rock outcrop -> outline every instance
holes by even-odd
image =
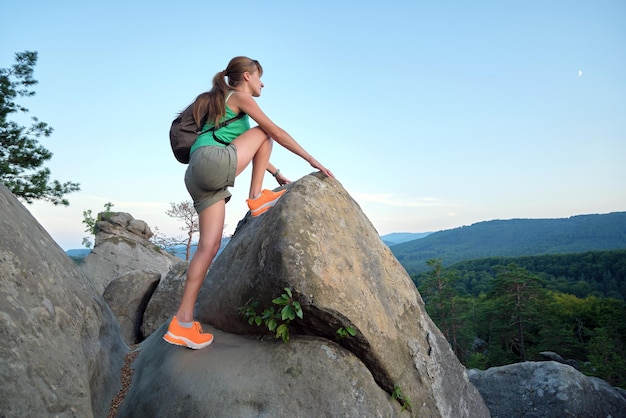
[[[144,340],[145,336],[141,330],[147,305],[151,297],[161,278],[161,273],[150,270],[133,270],[114,279],[107,287],[103,295],[104,298],[117,318],[120,328],[122,337],[127,344],[132,345],[136,344]]]
[[[626,399],[620,391],[610,386],[606,381],[584,375],[571,366],[552,361],[543,362],[525,362],[492,368],[482,371],[473,369],[469,371],[470,380],[480,391],[494,418],[603,417],[622,418],[626,417]]]
[[[161,273],[161,277],[165,277],[171,266],[178,263],[180,259],[162,250],[148,240],[153,235],[148,225],[143,221],[135,219],[129,214],[124,212],[99,213],[96,225],[97,230],[94,247],[80,266],[82,270],[91,280],[101,295],[111,281],[122,274],[135,270],[143,270],[148,269],[157,271]]]
[[[213,345],[196,352],[169,345],[160,340],[166,328],[162,327],[143,343],[135,367],[135,377],[119,416],[311,416],[394,416],[407,413],[393,397],[400,390],[412,417],[488,417],[489,412],[478,391],[469,381],[464,368],[454,355],[443,336],[425,312],[423,302],[413,283],[357,205],[336,180],[314,173],[293,184],[272,210],[257,218],[245,218],[228,245],[214,263],[203,286],[196,309],[198,320],[215,327],[216,340]],[[291,324],[291,338],[288,344],[253,336],[263,332],[262,328],[249,325],[237,312],[251,298],[268,307],[285,287],[291,288],[305,315]],[[341,339],[336,332],[345,327],[356,329],[356,336]]]
[[[75,264],[5,186],[0,183],[0,319],[2,334],[0,341],[0,415],[8,417],[104,417],[109,409],[109,403],[120,387],[120,370],[127,348],[121,339],[119,327],[111,311],[100,294]]]
[[[112,398],[119,417],[149,416],[154,417],[362,416],[477,417],[503,417],[626,417],[626,392],[558,362],[522,363],[466,373],[425,311],[419,293],[356,204],[337,181],[312,174],[296,182],[272,210],[258,218],[244,217],[226,250],[215,260],[204,285],[195,311],[207,331],[215,334],[215,343],[199,352],[163,343],[162,337],[182,295],[188,263],[175,258],[163,280],[162,254],[146,252],[141,264],[134,264],[125,254],[133,244],[111,245],[101,267],[108,272],[100,284],[107,285],[106,297],[123,324],[123,332],[102,293],[4,186],[0,184],[0,320],[3,337],[0,341],[0,416],[54,416],[107,417]],[[250,300],[258,301],[260,309],[269,305],[288,286],[303,307],[304,317],[289,324],[291,338],[286,344],[243,320],[238,310]],[[122,214],[124,228],[113,230],[103,226],[107,241],[147,241],[145,224]],[[147,337],[132,354],[120,335]],[[356,329],[356,336],[341,338],[336,330],[348,327]],[[128,393],[117,389],[131,377],[135,373]],[[544,357],[568,363],[555,353],[543,352]],[[143,270],[155,265],[161,266],[155,271]]]
[[[186,279],[186,275],[189,264],[187,261],[180,261],[172,267],[164,279],[160,281],[157,288],[150,299],[146,308],[143,321],[141,328],[142,334],[146,337],[150,335],[174,314],[178,308],[183,292]]]
[[[568,365],[573,367],[577,369],[579,369],[578,363],[576,360],[572,359],[564,359],[562,356],[555,352],[551,351],[544,351],[539,353],[545,360],[549,360]]]
[[[161,338],[167,329],[167,322],[152,334],[141,346],[138,358],[132,365],[135,370],[132,384],[117,417],[191,417],[215,418],[228,417],[379,417],[410,416],[390,395],[380,388],[365,365],[347,350],[329,340],[315,337],[294,337],[286,344],[281,341],[270,339],[263,341],[253,338],[227,333],[205,326],[205,331],[215,333],[215,342],[204,350],[194,351],[164,343]]]

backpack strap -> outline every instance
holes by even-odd
[[[213,139],[217,142],[221,144],[226,146],[230,145],[230,144],[220,139],[216,136],[215,131],[212,132],[213,136]]]
[[[198,134],[199,135],[212,131],[215,138],[215,131],[230,124],[235,121],[241,119],[245,114],[244,112],[240,112],[240,113],[233,117],[229,119],[228,119],[217,126],[214,126],[204,131],[199,131]]]

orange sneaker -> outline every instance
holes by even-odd
[[[194,321],[191,328],[182,327],[178,322],[177,318],[174,316],[169,325],[167,333],[164,335],[163,339],[169,343],[194,349],[200,349],[210,345],[213,341],[213,335],[209,333],[203,333],[202,328],[199,322]]]
[[[260,196],[254,199],[249,199],[246,201],[253,217],[258,216],[266,212],[269,208],[273,207],[278,200],[286,191],[286,188],[275,192],[265,189],[262,191]]]

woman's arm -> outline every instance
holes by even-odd
[[[282,146],[302,158],[315,168],[331,178],[335,176],[314,158],[290,135],[283,129],[271,121],[258,105],[252,96],[243,92],[235,92],[229,100],[229,106],[234,112],[242,111],[250,116],[259,126],[264,131],[273,139]]]

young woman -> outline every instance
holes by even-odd
[[[192,147],[190,161],[185,176],[185,183],[199,216],[199,240],[197,250],[190,263],[183,295],[177,312],[171,321],[164,340],[172,344],[198,349],[208,346],[213,340],[213,335],[203,332],[200,323],[193,320],[194,306],[206,273],[220,246],[225,216],[225,205],[231,197],[228,187],[233,187],[235,178],[252,162],[252,176],[247,204],[253,216],[259,216],[273,206],[285,190],[278,191],[262,190],[262,184],[265,171],[270,172],[281,186],[290,182],[270,161],[273,140],[300,157],[327,176],[333,177],[332,173],[309,154],[285,131],[272,122],[259,107],[254,98],[259,97],[264,86],[261,80],[263,70],[258,61],[245,57],[234,57],[225,69],[214,76],[212,90],[199,95],[194,103],[193,112],[197,124],[206,119],[203,131],[215,126],[215,130],[200,135]],[[225,126],[219,127],[227,120],[236,117],[240,112],[245,115]],[[250,128],[249,116],[257,123],[258,127]]]

